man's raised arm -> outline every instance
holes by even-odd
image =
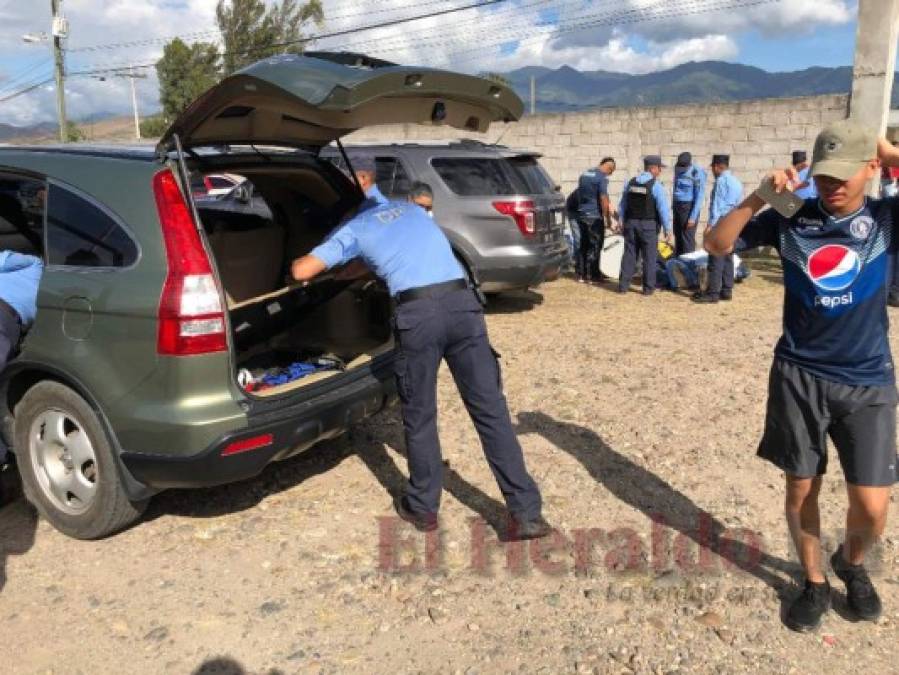
[[[734,209],[719,219],[715,227],[708,231],[703,241],[704,248],[712,255],[725,255],[731,252],[743,229],[749,222],[767,203],[753,192]],[[776,191],[781,192],[789,186],[796,178],[795,171],[789,169],[785,171],[775,171],[764,180],[773,182]]]

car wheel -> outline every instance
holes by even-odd
[[[84,399],[71,389],[57,382],[45,381],[34,385],[16,405],[14,434],[17,462],[26,496],[46,520],[63,533],[78,539],[96,539],[120,530],[138,519],[146,508],[147,501],[133,502],[128,499],[120,479],[111,445],[96,413]]]

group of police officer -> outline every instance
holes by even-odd
[[[665,166],[659,155],[649,155],[644,158],[644,172],[625,182],[617,211],[612,211],[609,204],[609,179],[617,165],[612,157],[603,158],[597,167],[589,169],[579,176],[578,187],[569,195],[568,205],[576,279],[581,282],[598,283],[609,279],[599,270],[606,229],[623,234],[624,248],[617,288],[619,293],[627,293],[641,257],[643,262],[642,294],[650,297],[656,290],[659,236],[662,231],[667,242],[674,244],[674,256],[696,256],[696,234],[705,197],[707,172],[695,163],[690,152],[682,152],[675,161],[673,181],[673,199],[671,204],[660,179]],[[707,232],[743,199],[743,184],[730,172],[730,155],[714,154],[710,166],[714,181],[708,205]],[[732,299],[734,280],[733,254],[721,256],[707,256],[707,283],[693,285],[692,301],[699,303],[715,303]],[[808,175],[809,167],[806,152],[798,150],[792,153],[792,163],[802,181],[796,192],[802,199],[816,196],[814,183]]]

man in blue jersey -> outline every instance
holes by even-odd
[[[692,153],[684,152],[678,156],[674,171],[673,200],[673,225],[675,241],[675,252],[677,256],[693,252],[695,248],[695,235],[704,196],[706,181],[706,174],[703,169],[693,164]]]
[[[899,243],[894,235],[897,201],[866,199],[866,185],[880,173],[881,159],[887,166],[899,166],[899,154],[873,131],[847,119],[828,126],[816,137],[811,172],[821,199],[810,199],[789,219],[770,209],[757,214],[766,204],[757,194],[750,195],[711,231],[704,244],[711,254],[722,255],[736,249],[771,245],[779,249],[784,271],[784,333],[777,345],[770,377],[765,430],[757,453],[786,472],[785,516],[806,577],[805,589],[791,604],[784,619],[788,627],[798,631],[816,630],[830,605],[830,587],[821,560],[818,498],[827,464],[827,436],[834,442],[847,483],[848,503],[845,540],[829,561],[832,571],[846,584],[848,604],[858,618],[873,621],[881,614],[881,602],[863,564],[867,552],[884,530],[891,488],[897,477],[896,430],[897,396],[893,362],[889,347],[886,302],[890,251]],[[792,167],[771,177],[778,192],[800,183],[798,173]]]
[[[395,504],[398,515],[422,531],[436,530],[443,479],[443,465],[437,428],[436,380],[440,363],[445,360],[479,435],[485,455],[506,502],[510,518],[508,539],[528,539],[546,536],[552,531],[541,515],[541,494],[527,470],[502,390],[498,355],[490,345],[481,305],[464,278],[464,272],[439,226],[422,208],[409,202],[391,202],[362,208],[328,236],[324,242],[291,265],[294,279],[308,281],[326,270],[352,262],[356,268],[366,268],[385,281],[396,304],[394,327],[397,350],[395,360],[397,388],[401,403],[410,478],[405,493]]]

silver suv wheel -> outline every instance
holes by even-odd
[[[96,495],[98,483],[98,463],[92,443],[80,422],[72,414],[56,409],[50,409],[37,416],[32,422],[29,433],[29,454],[34,475],[46,498],[50,500],[57,509],[71,515],[80,515],[89,508]]]

